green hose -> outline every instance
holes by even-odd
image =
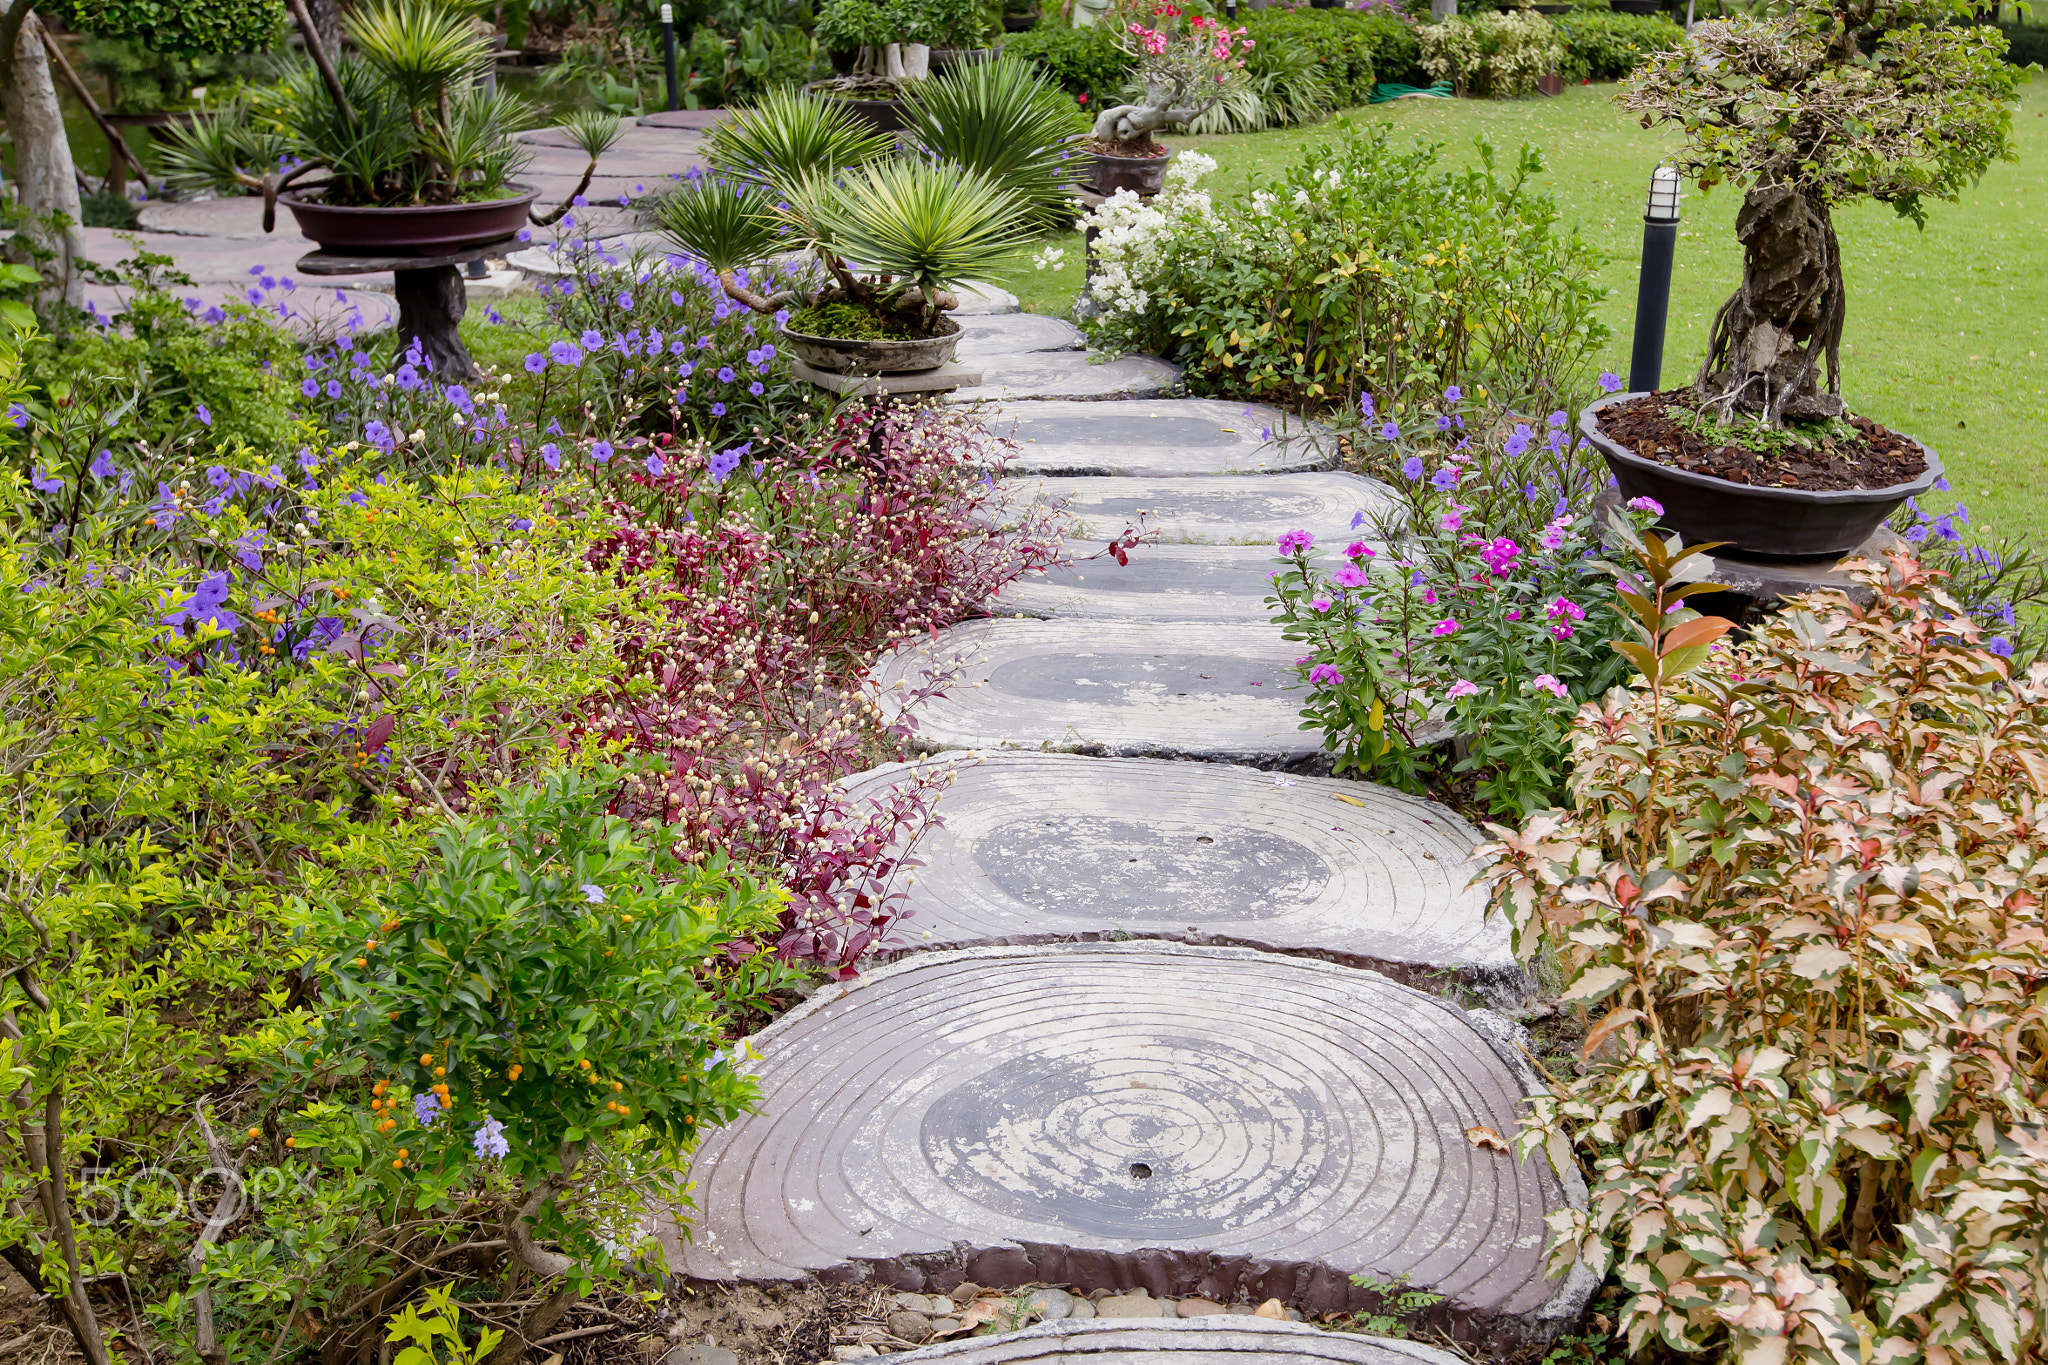
[[[1406,97],[1453,98],[1452,87],[1448,82],[1440,82],[1430,87],[1424,88],[1395,83],[1380,83],[1376,85],[1368,103],[1375,105]]]

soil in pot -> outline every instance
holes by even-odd
[[[918,328],[915,319],[903,313],[879,312],[842,300],[804,308],[792,313],[787,321],[789,330],[813,336],[849,340],[923,340],[933,335]]]
[[[1085,150],[1099,155],[1123,158],[1142,159],[1167,157],[1172,150],[1148,137],[1123,140],[1088,139],[1083,143]]]
[[[1815,492],[1889,488],[1912,481],[1927,469],[1924,453],[1916,441],[1862,417],[1816,422],[1792,422],[1781,432],[1744,420],[1725,428],[1691,408],[1689,390],[1661,392],[1600,409],[1601,434],[1643,458],[1669,467],[1758,488],[1789,488]]]

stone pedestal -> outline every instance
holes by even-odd
[[[978,386],[982,381],[982,371],[954,361],[929,370],[892,374],[863,376],[820,370],[799,359],[792,359],[792,370],[797,377],[838,396],[852,398],[947,394],[956,389]]]
[[[478,377],[478,369],[459,336],[458,326],[467,309],[468,291],[460,268],[469,262],[500,255],[514,240],[509,238],[436,256],[353,256],[318,249],[299,258],[297,270],[309,276],[335,276],[390,271],[393,275],[399,311],[397,326],[400,353],[417,339],[440,383],[467,382]]]

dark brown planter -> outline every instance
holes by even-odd
[[[1039,15],[1035,13],[1017,15],[1013,14],[1004,14],[1002,20],[1004,31],[1013,33],[1030,31],[1038,21]]]
[[[1921,445],[1928,466],[1916,480],[1884,488],[1831,491],[1755,487],[1683,470],[1641,457],[1602,434],[1597,419],[1603,407],[1645,396],[1640,393],[1619,393],[1603,398],[1581,411],[1580,432],[1601,452],[1616,479],[1623,501],[1647,495],[1665,509],[1659,523],[1693,541],[1720,541],[1749,556],[1791,559],[1839,557],[1861,546],[1906,498],[1926,493],[1944,470],[1933,450]]]
[[[830,83],[821,82],[802,87],[806,92],[824,98],[836,100],[846,105],[856,116],[879,133],[894,133],[902,130],[901,101],[894,98],[853,97],[839,94],[822,87]]]
[[[970,49],[932,48],[930,52],[930,72],[935,75],[956,66],[968,66],[988,63],[1000,59],[1004,45],[998,44],[993,47],[987,47]]]
[[[1537,89],[1543,95],[1553,97],[1561,95],[1564,88],[1564,81],[1561,75],[1555,74],[1548,74],[1537,77]]]
[[[1655,15],[1663,12],[1665,6],[1662,0],[1609,0],[1610,9],[1614,12],[1637,15]]]
[[[330,205],[288,189],[277,198],[293,214],[302,235],[337,254],[379,256],[443,254],[512,237],[527,221],[528,211],[540,192],[535,188],[514,183],[515,197],[478,203],[423,206],[373,207]]]
[[[1172,153],[1156,157],[1118,157],[1092,152],[1087,153],[1092,163],[1090,186],[1098,193],[1108,197],[1121,188],[1142,196],[1155,194],[1162,189]]]
[[[959,337],[959,326],[953,319],[942,317],[939,322],[944,331],[936,337],[908,340],[873,340],[820,337],[786,329],[781,335],[795,354],[816,369],[837,373],[862,375],[906,373],[932,369],[953,360]]]

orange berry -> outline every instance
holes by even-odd
[[[295,1148],[296,1144],[296,1138],[287,1138],[285,1144],[289,1148]]]
[[[367,967],[367,959],[359,957],[353,960],[355,966],[360,969]]]
[[[253,1139],[260,1137],[260,1128],[256,1127],[251,1127],[248,1131],[248,1138]]]
[[[399,1169],[403,1167],[404,1163],[403,1157],[393,1160],[391,1164],[394,1169]]]
[[[433,1064],[433,1057],[431,1053],[422,1053],[419,1059],[421,1065],[425,1066],[429,1066]]]
[[[434,1073],[437,1076],[445,1076],[446,1072],[445,1066],[441,1067],[436,1067]]]
[[[409,1149],[401,1148],[398,1153],[398,1156],[402,1159],[409,1156]]]
[[[509,1069],[508,1076],[508,1080],[516,1081],[522,1072],[523,1066],[519,1064],[515,1064]]]
[[[590,1068],[591,1064],[588,1059],[581,1059],[578,1064],[582,1069],[587,1070]]]
[[[381,1080],[373,1085],[373,1095],[382,1096],[386,1091],[388,1087],[388,1082]]]

